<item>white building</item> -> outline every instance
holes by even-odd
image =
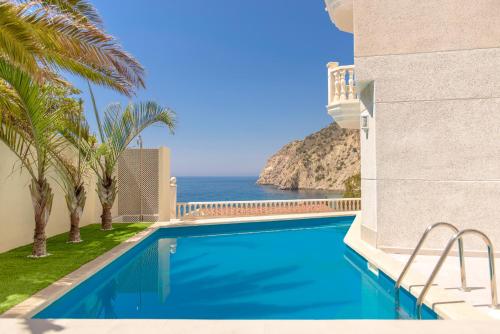
[[[461,228],[476,228],[486,233],[500,251],[500,1],[492,0],[326,0],[326,6],[333,23],[342,31],[354,33],[354,67],[337,67],[336,63],[328,64],[329,82],[328,111],[342,127],[360,128],[360,115],[366,115],[364,129],[360,129],[362,150],[362,239],[380,249],[392,251],[406,251],[413,249],[419,237],[429,224],[440,221],[450,222]],[[430,240],[426,247],[430,249],[442,249],[449,236],[448,232]],[[472,239],[466,241],[466,250],[485,252],[484,244]]]

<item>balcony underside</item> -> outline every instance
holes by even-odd
[[[353,0],[326,0],[325,2],[326,8],[332,21],[337,27],[341,31],[353,33]]]
[[[340,102],[327,106],[328,113],[335,121],[339,126],[343,128],[354,129],[360,129],[360,114],[361,112],[360,107],[360,103],[358,99],[353,100],[345,101]]]

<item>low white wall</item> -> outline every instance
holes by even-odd
[[[13,248],[32,243],[35,223],[29,188],[30,180],[29,174],[23,170],[16,156],[0,141],[0,224],[2,228],[0,235],[0,253]],[[172,190],[170,184],[170,150],[165,147],[158,148],[159,156],[159,168],[160,172],[158,177],[159,187],[159,212],[160,220],[169,221],[171,213],[175,219],[175,212],[172,213],[171,206],[176,204],[171,202]],[[54,200],[51,215],[46,229],[46,233],[48,237],[68,231],[70,226],[69,215],[62,189],[54,178],[56,173],[49,173],[48,177],[54,193]],[[85,209],[80,222],[81,226],[100,222],[101,207],[96,190],[96,177],[90,172],[86,183],[87,199]],[[113,217],[118,217],[118,195],[112,210]]]
[[[33,239],[34,223],[33,209],[29,190],[30,178],[28,173],[20,168],[20,164],[16,156],[2,143],[0,143],[0,221],[2,228],[2,233],[0,233],[0,253],[19,246],[31,243]],[[62,233],[69,230],[70,223],[69,216],[65,201],[63,191],[54,179],[53,181],[54,173],[50,173],[49,181],[55,194],[52,211],[46,230],[47,236],[51,236]],[[82,226],[98,222],[100,214],[100,205],[95,188],[93,179],[87,182],[87,203],[81,221]]]
[[[170,202],[169,211],[169,219],[176,219],[177,217],[177,189],[176,178],[171,178],[171,180],[169,186],[170,193],[170,197],[169,204]]]
[[[167,221],[175,217],[175,212],[172,217],[172,198],[175,198],[176,193],[172,193],[170,181],[171,175],[170,163],[171,155],[170,150],[166,147],[159,147],[159,168],[158,183],[159,181],[158,215],[159,221]],[[175,201],[174,204],[175,208]]]

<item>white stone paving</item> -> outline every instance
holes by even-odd
[[[491,303],[489,271],[488,261],[486,257],[465,257],[466,266],[467,286],[474,288],[469,292],[463,292],[458,289],[460,286],[460,270],[458,256],[449,256],[445,262],[441,270],[436,279],[436,283],[443,288],[448,289],[453,291],[466,301],[479,309],[500,320],[500,310],[495,310],[488,307]],[[410,270],[417,271],[424,277],[428,277],[435,265],[439,257],[432,255],[419,255],[416,258]],[[406,263],[409,257],[407,254],[391,254],[391,256],[401,263]],[[498,272],[500,268],[500,258],[496,258],[495,263]],[[500,279],[497,272],[497,286],[500,287]]]

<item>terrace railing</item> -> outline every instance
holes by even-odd
[[[179,202],[176,206],[176,219],[191,219],[217,217],[258,216],[283,214],[304,213],[339,212],[344,211],[357,211],[361,210],[361,200],[358,198],[341,198],[337,199],[310,199],[288,200],[239,201],[192,202]]]
[[[327,112],[333,117],[337,124],[343,128],[356,129],[360,129],[360,117],[361,111],[357,88],[355,80],[355,69],[354,65],[340,66],[338,62],[330,62],[327,64],[328,78],[328,99]]]
[[[358,102],[358,98],[354,78],[354,65],[339,66],[337,62],[332,62],[327,64],[328,72],[329,91],[328,98],[328,104],[333,105],[349,101],[354,101]]]

